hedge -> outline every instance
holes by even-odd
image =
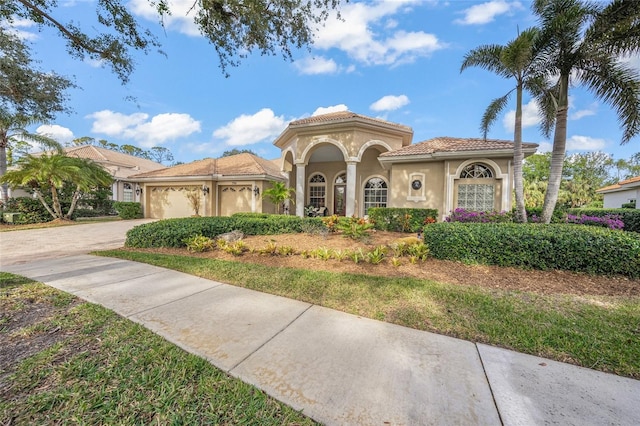
[[[566,224],[555,224],[465,223],[436,223],[424,227],[424,240],[434,258],[474,263],[545,270],[556,269],[606,275],[622,275],[633,278],[640,278],[640,235],[603,228]]]
[[[142,248],[159,247],[185,247],[184,240],[196,235],[202,235],[210,238],[214,238],[221,234],[235,230],[240,230],[246,235],[271,235],[289,233],[300,233],[307,222],[318,222],[320,226],[324,226],[319,218],[300,218],[296,216],[276,215],[271,215],[265,218],[246,217],[241,215],[228,217],[204,217],[169,219],[149,223],[137,226],[128,231],[125,246],[130,247]]]
[[[119,217],[123,219],[137,219],[143,217],[143,213],[142,208],[140,203],[136,202],[114,202],[113,207],[116,211]]]
[[[370,208],[368,211],[369,218],[373,220],[375,229],[384,231],[401,232],[418,232],[425,224],[426,218],[437,219],[438,215],[438,209],[408,208],[379,208]]]
[[[606,209],[594,209],[577,208],[573,209],[568,209],[567,213],[575,215],[581,215],[603,217],[607,215],[618,215],[624,224],[624,231],[640,233],[640,209],[628,209],[624,208]]]

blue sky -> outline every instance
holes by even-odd
[[[319,113],[347,109],[354,112],[411,126],[414,131],[414,143],[438,136],[480,137],[479,122],[488,102],[512,89],[512,83],[479,68],[459,72],[464,53],[483,44],[505,44],[517,35],[517,31],[536,24],[528,1],[423,0],[409,1],[351,2],[341,8],[343,21],[332,19],[318,31],[314,45],[308,50],[294,51],[294,62],[285,61],[279,56],[250,55],[225,78],[220,69],[214,49],[199,35],[186,11],[193,0],[174,0],[173,16],[166,20],[164,29],[157,24],[157,19],[146,0],[133,0],[127,4],[142,23],[156,34],[167,57],[155,53],[135,55],[136,67],[129,84],[123,87],[115,75],[98,63],[78,61],[67,55],[62,40],[49,30],[41,31],[18,21],[16,29],[33,43],[33,50],[43,69],[74,77],[79,88],[69,92],[73,114],[59,116],[54,122],[34,129],[64,142],[84,136],[147,148],[161,146],[171,149],[176,161],[188,162],[207,157],[216,157],[233,148],[250,149],[268,159],[278,158],[280,151],[271,144],[290,121]],[[581,88],[573,87],[570,92],[571,99],[568,144],[569,152],[604,151],[618,158],[628,158],[640,150],[640,136],[623,146],[619,145],[621,134],[614,111]],[[91,22],[95,15],[94,1],[62,1],[54,16],[62,21]],[[536,104],[525,98],[524,141],[540,143],[542,151],[550,149],[550,143],[538,132]],[[490,138],[512,140],[514,97],[508,111],[497,120],[489,134]],[[626,58],[632,65],[640,70],[640,58]],[[132,95],[137,102],[127,100]]]

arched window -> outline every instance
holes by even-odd
[[[483,164],[479,163],[472,163],[465,167],[460,174],[460,178],[465,179],[488,178],[494,178],[493,173],[491,169],[487,166]]]
[[[132,185],[128,183],[124,183],[123,186],[123,194],[122,201],[127,202],[132,202],[134,201]]]
[[[325,207],[326,191],[326,181],[324,177],[320,174],[314,174],[309,180],[309,205],[311,205],[315,208]]]
[[[364,187],[364,215],[367,215],[370,207],[387,207],[387,183],[381,178],[376,177],[368,180]]]
[[[458,192],[457,207],[472,211],[493,211],[495,198],[495,184],[491,181],[494,176],[492,169],[485,165],[480,163],[472,163],[465,167],[460,174],[460,179],[465,179],[458,184]]]

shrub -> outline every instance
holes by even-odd
[[[216,247],[216,243],[213,239],[200,235],[195,235],[184,240],[188,251],[195,252],[203,252],[212,250]]]
[[[129,247],[146,248],[151,247],[185,247],[184,239],[197,235],[202,235],[213,239],[217,236],[237,229],[247,235],[269,235],[289,233],[300,233],[307,222],[316,222],[323,227],[320,218],[300,218],[295,216],[275,215],[270,215],[265,218],[260,218],[240,216],[222,217],[199,217],[162,220],[137,226],[128,231],[125,245]]]
[[[120,218],[125,219],[135,219],[142,218],[143,214],[141,204],[137,202],[114,202],[113,206],[117,213]]]
[[[528,222],[533,223],[539,223],[541,219],[542,213],[542,207],[537,208],[526,208]],[[558,205],[554,211],[551,219],[551,223],[565,223],[566,219],[566,210]],[[511,213],[515,214],[515,210]]]
[[[566,219],[567,223],[579,224],[584,225],[605,227],[611,229],[623,229],[624,225],[619,215],[606,215],[602,217],[582,215],[578,216],[570,214],[568,214]]]
[[[47,222],[54,219],[38,199],[29,197],[18,197],[16,198],[9,198],[7,202],[5,212],[22,213],[17,219],[15,223],[18,224],[27,224]]]
[[[370,208],[368,211],[369,218],[374,222],[375,229],[384,231],[401,232],[417,232],[426,224],[428,219],[435,220],[438,216],[438,210],[434,209],[410,208],[385,208],[379,207],[377,208]]]
[[[437,223],[424,228],[424,240],[434,258],[461,261],[467,263],[475,263],[538,269],[558,269],[597,274],[612,275],[619,274],[634,278],[640,277],[640,235],[602,228],[564,224],[509,224]]]
[[[624,208],[616,209],[570,209],[566,212],[569,214],[581,216],[603,217],[615,215],[620,217],[619,218],[624,224],[624,231],[640,233],[640,209],[622,209]]]
[[[628,209],[635,209],[636,207],[636,202],[634,199],[634,201],[627,203],[622,204],[621,208]]]
[[[340,218],[337,224],[337,229],[342,232],[342,236],[346,237],[358,240],[358,239],[362,239],[369,235],[369,230],[375,225],[368,221],[363,218],[351,217]]]
[[[446,222],[478,223],[507,223],[513,221],[512,213],[506,212],[486,211],[488,212],[478,211],[468,211],[462,208],[456,208],[449,216],[445,218]]]

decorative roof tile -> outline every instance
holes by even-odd
[[[350,111],[342,111],[338,112],[335,112],[319,115],[304,118],[290,122],[288,126],[297,126],[313,124],[333,123],[334,122],[347,121],[351,119],[359,119],[368,122],[385,125],[408,131],[412,131],[412,129],[408,126],[403,125],[376,118],[366,116],[354,113]]]
[[[426,155],[443,152],[485,151],[498,150],[513,150],[515,144],[511,141],[479,138],[464,138],[439,137],[407,146],[397,150],[391,151],[381,154],[381,157],[415,156]],[[535,149],[539,145],[532,143],[523,143],[523,149]]]
[[[270,161],[248,153],[244,153],[217,159],[209,158],[175,166],[160,170],[135,175],[135,178],[187,177],[196,176],[247,176],[264,175],[279,178],[283,177],[277,165]]]

